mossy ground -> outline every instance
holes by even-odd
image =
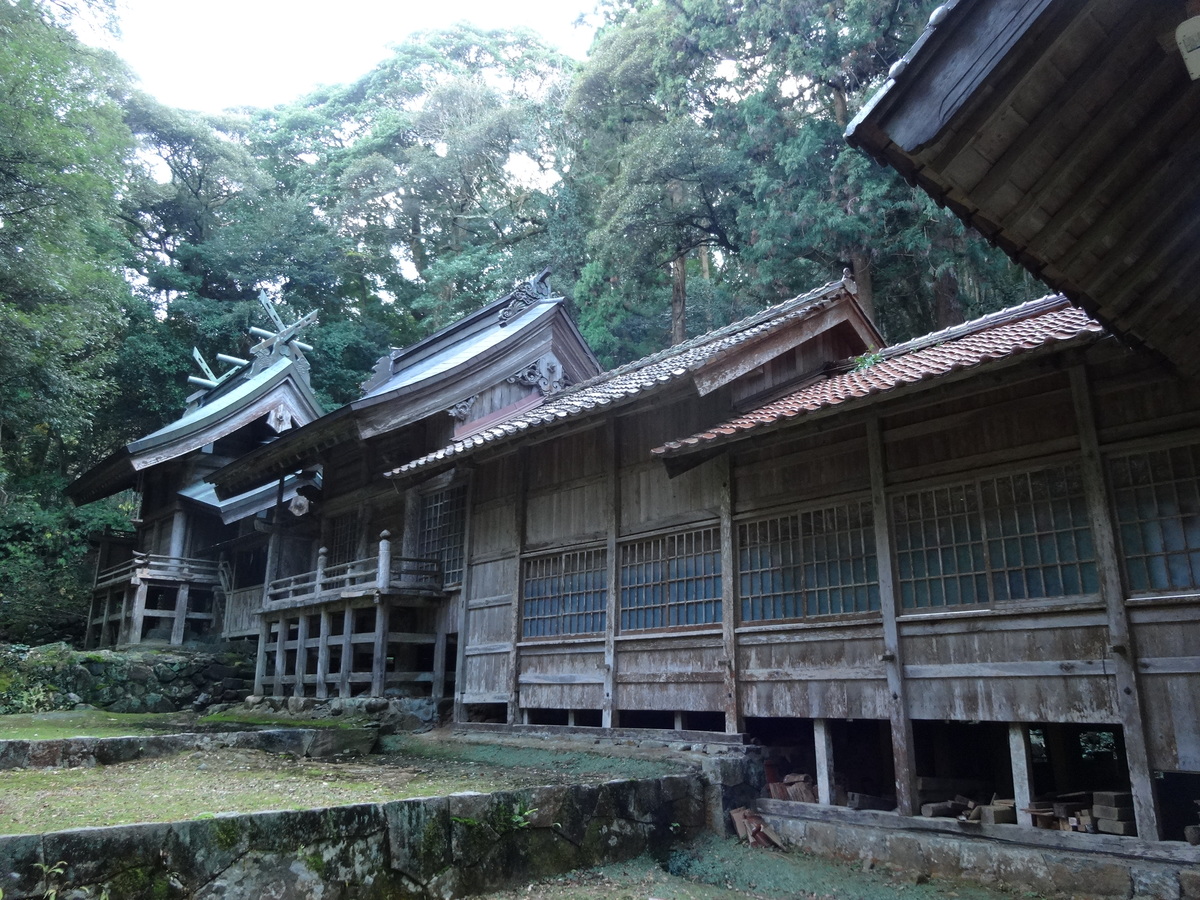
[[[300,721],[239,710],[232,710],[208,716],[198,716],[190,712],[166,713],[115,713],[97,709],[81,709],[0,716],[0,740],[45,740],[81,737],[110,737],[207,731],[253,730],[260,728],[341,728],[362,727],[367,721],[366,717],[346,716],[329,719],[307,719]]]
[[[490,900],[709,900],[894,900],[949,900],[999,900],[1032,897],[950,880],[932,879],[918,884],[910,874],[892,872],[879,866],[866,871],[862,864],[834,861],[796,851],[785,853],[750,848],[731,839],[709,836],[676,851],[664,864],[648,857],[552,877],[513,890],[488,894]]]
[[[0,794],[0,833],[41,833],[78,827],[183,820],[230,812],[314,808],[448,794],[461,791],[489,792],[544,785],[602,781],[615,778],[647,777],[680,769],[668,762],[616,759],[578,751],[506,747],[461,742],[442,734],[433,738],[405,737],[389,741],[390,752],[345,762],[305,759],[248,750],[200,751],[97,768],[10,770],[3,773],[4,789]]]

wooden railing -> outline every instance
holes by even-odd
[[[443,580],[440,560],[397,557],[392,557],[389,531],[381,534],[378,555],[331,566],[326,566],[327,548],[319,548],[317,570],[274,580],[268,585],[265,608],[293,606],[306,602],[315,602],[349,593],[376,591],[383,593],[437,594],[442,591]]]
[[[161,580],[218,583],[217,563],[213,561],[153,554],[135,553],[133,558],[98,572],[94,588],[103,588],[131,582],[145,578]]]

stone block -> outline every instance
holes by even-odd
[[[1171,868],[1146,866],[1131,868],[1132,889],[1134,900],[1181,900],[1181,890],[1177,871]]]
[[[38,866],[46,864],[42,851],[43,847],[42,835],[2,835],[0,841],[0,885],[7,897],[32,897],[41,898],[48,889]],[[55,859],[48,864],[54,865]]]
[[[1100,900],[1124,900],[1131,896],[1132,882],[1130,871],[1126,866],[1113,862],[1108,863],[1064,855],[1057,855],[1048,865],[1052,893],[1061,893]]]
[[[1178,873],[1178,879],[1181,900],[1200,900],[1200,868],[1182,868]]]
[[[306,755],[313,758],[322,758],[343,755],[360,756],[370,754],[378,739],[378,732],[374,729],[358,729],[327,728],[314,730],[306,750]]]

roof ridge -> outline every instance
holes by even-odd
[[[919,336],[908,341],[881,349],[879,353],[882,359],[889,359],[994,328],[1040,315],[1058,308],[1071,305],[1069,301],[1063,294],[1051,294],[1043,297],[987,314],[966,322],[944,328],[938,331]]]

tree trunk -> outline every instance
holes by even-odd
[[[936,321],[935,330],[941,329],[962,323],[965,318],[959,296],[959,289],[958,280],[953,270],[947,267],[945,271],[936,277],[933,285]]]
[[[863,252],[853,252],[851,256],[852,272],[858,291],[856,299],[863,312],[869,320],[878,325],[878,321],[874,301],[872,276],[869,256]]]
[[[686,255],[682,254],[673,260],[671,264],[672,278],[671,315],[671,344],[682,343],[686,338]]]

